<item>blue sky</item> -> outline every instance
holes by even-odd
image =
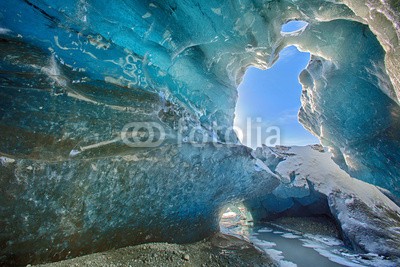
[[[296,47],[290,46],[281,51],[279,60],[268,70],[261,70],[251,67],[247,70],[242,82],[238,89],[239,95],[236,112],[235,126],[243,130],[244,137],[242,141],[245,145],[252,147],[256,147],[256,131],[253,129],[260,125],[263,133],[271,126],[278,126],[280,130],[280,145],[303,145],[319,143],[318,139],[312,135],[298,122],[297,115],[300,105],[301,85],[299,84],[298,77],[300,73],[306,66],[310,58],[310,53],[299,52]],[[252,130],[251,138],[247,139],[246,129],[248,125],[247,118],[251,118],[253,131]],[[269,135],[262,134],[262,143],[264,143],[265,137]],[[290,31],[290,27],[285,31]]]
[[[303,21],[298,21],[294,20],[286,23],[281,27],[281,31],[286,33],[289,32],[293,32],[302,28],[309,24],[308,23]]]

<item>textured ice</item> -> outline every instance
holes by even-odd
[[[400,60],[399,38],[400,34],[398,1],[338,1],[324,0],[294,1],[247,0],[237,1],[160,0],[152,1],[76,1],[20,0],[0,2],[0,188],[1,262],[23,264],[50,261],[125,245],[158,240],[169,241],[194,241],[217,230],[219,217],[226,203],[269,194],[279,183],[291,181],[289,176],[282,180],[271,169],[276,159],[253,158],[249,150],[239,145],[233,146],[226,143],[237,143],[237,135],[224,131],[232,126],[237,95],[236,89],[248,65],[267,69],[275,62],[282,48],[293,44],[312,54],[312,60],[300,77],[303,87],[302,106],[299,116],[301,123],[333,151],[336,162],[352,176],[385,188],[386,195],[393,199],[400,194],[399,134]],[[156,123],[164,126],[166,142],[155,148],[130,148],[120,138],[122,128],[131,122]],[[300,197],[312,190],[306,180],[296,178],[290,189],[280,185],[275,192]],[[346,231],[349,242],[367,249],[372,246],[387,248],[377,242],[358,240],[357,231],[364,226],[351,224],[358,229]],[[282,35],[280,31],[283,24],[291,20],[301,20],[310,24],[295,34]],[[328,198],[337,210],[332,212],[344,219],[351,201],[343,202],[337,192]],[[195,128],[194,139],[217,143],[219,147],[209,144],[201,148],[186,143]],[[323,203],[325,191],[300,200],[304,203]],[[273,209],[293,206],[292,201],[283,199],[283,203],[270,203]],[[371,215],[366,207],[361,214]],[[179,147],[177,140],[185,143]]]
[[[259,148],[254,152],[254,156],[265,159],[272,157],[279,158],[279,163],[271,169],[284,181],[270,194],[264,197],[246,201],[248,207],[254,211],[253,216],[255,220],[273,218],[281,216],[298,216],[325,215],[333,217],[339,225],[345,243],[357,251],[375,253],[381,255],[400,255],[399,245],[400,241],[399,229],[400,223],[400,207],[390,200],[378,187],[353,178],[332,161],[331,154],[320,149],[316,146],[301,147]]]
[[[311,257],[304,252],[302,247],[312,249],[322,256],[328,259],[332,262],[337,263],[341,266],[358,267],[367,266],[376,267],[374,266],[390,267],[397,266],[399,262],[395,262],[392,260],[372,253],[366,254],[360,254],[352,252],[345,248],[342,241],[332,237],[319,235],[304,234],[288,229],[283,230],[285,234],[275,234],[271,239],[271,236],[263,234],[273,232],[266,232],[261,229],[256,228],[254,232],[249,236],[249,239],[260,248],[264,250],[276,260],[279,266],[287,264],[288,260],[293,261],[294,266],[307,266],[305,265],[311,261],[306,262],[302,261],[306,255]],[[312,260],[314,264],[321,265],[326,263],[319,262],[318,257],[313,256]],[[295,237],[301,242],[292,242],[293,237]],[[282,256],[282,249],[285,249]],[[275,242],[270,242],[272,238]]]
[[[297,265],[289,261],[285,260],[284,261],[284,256],[282,255],[282,251],[280,251],[273,248],[277,245],[275,243],[262,240],[261,240],[257,238],[253,238],[252,241],[256,246],[260,248],[268,254],[273,260],[277,262],[279,267],[297,267]]]

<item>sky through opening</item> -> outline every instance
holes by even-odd
[[[319,140],[305,129],[298,121],[297,115],[301,105],[300,98],[302,89],[298,79],[299,74],[307,65],[310,59],[310,54],[301,52],[294,46],[290,46],[281,51],[279,60],[268,70],[262,70],[252,67],[247,70],[244,76],[243,80],[238,89],[239,96],[236,108],[235,126],[242,130],[243,135],[241,140],[244,145],[255,148],[258,144],[257,140],[257,129],[262,132],[261,138],[261,143],[268,145],[306,145],[319,143]],[[270,136],[276,134],[274,131],[268,132],[271,127],[278,127],[280,132],[280,142],[274,144],[275,139],[269,139],[270,143],[264,141]]]

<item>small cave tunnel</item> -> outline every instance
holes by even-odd
[[[344,236],[340,225],[336,220],[329,207],[327,196],[313,190],[309,196],[298,198],[291,197],[286,199],[277,197],[272,194],[259,198],[236,203],[231,203],[222,209],[220,217],[220,227],[222,232],[227,232],[243,236],[248,236],[253,229],[258,227],[269,226],[280,228],[287,231],[302,234],[309,234],[327,236],[342,240],[349,248],[351,245]]]

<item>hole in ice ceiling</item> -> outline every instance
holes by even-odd
[[[281,32],[281,33],[286,34],[293,33],[301,30],[307,27],[308,23],[304,21],[296,20],[292,20],[282,25]]]
[[[235,114],[235,125],[239,138],[244,145],[254,148],[264,144],[268,146],[283,145],[291,146],[296,145],[305,145],[319,143],[318,139],[310,133],[299,123],[297,115],[301,105],[300,98],[302,89],[298,79],[299,74],[307,65],[310,59],[310,54],[301,52],[293,45],[282,50],[278,61],[269,70],[261,70],[254,67],[248,68],[238,89],[238,99]]]

